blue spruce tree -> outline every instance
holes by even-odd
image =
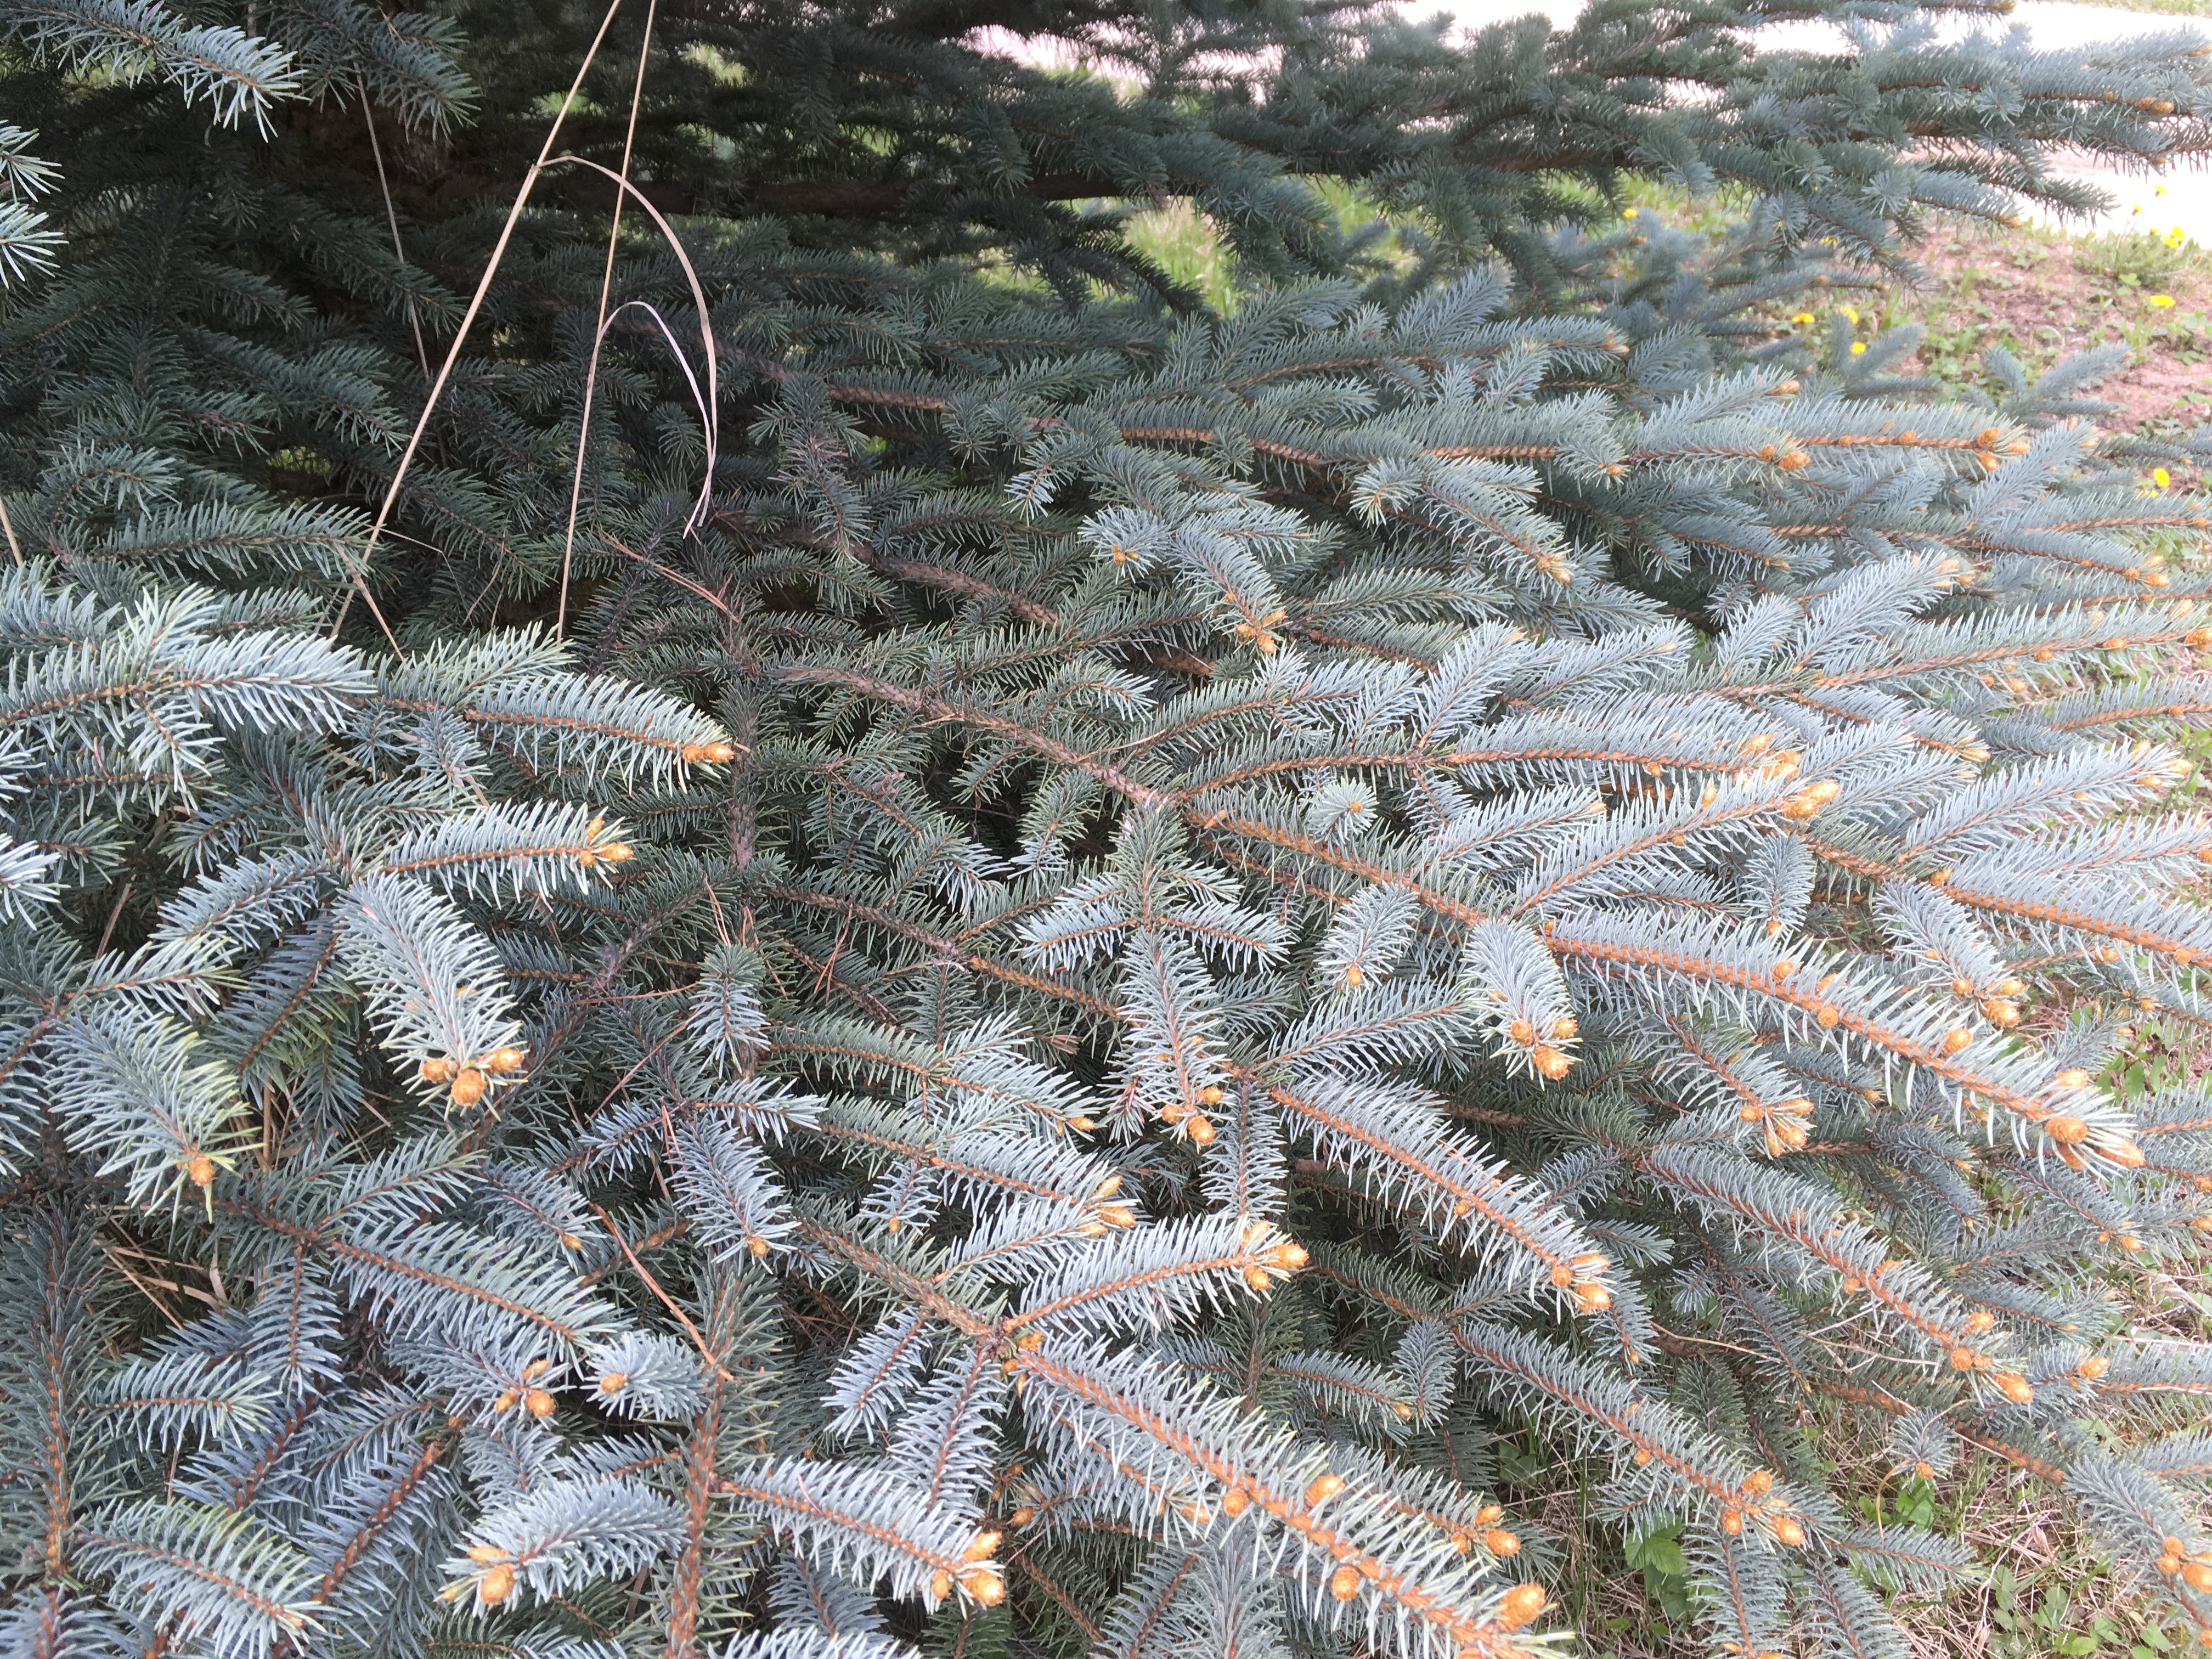
[[[1926,226],[2087,204],[2051,167],[2063,148],[2150,166],[2207,145],[2212,43],[2187,27],[2104,53],[2037,54],[1980,5],[1601,0],[1565,33],[1528,21],[1460,42],[1361,5],[1254,0],[745,0],[384,14],[356,0],[0,0],[0,1650],[41,1657],[1089,1656],[1504,1659],[1571,1647],[1564,1552],[1679,1525],[1704,1651],[1900,1655],[1890,1598],[1962,1582],[1957,1542],[1845,1511],[1819,1426],[1878,1421],[1901,1470],[1989,1455],[2045,1484],[2190,1637],[2212,1646],[2212,1541],[2197,1524],[2212,1349],[2139,1329],[2124,1276],[2212,1232],[2212,1094],[2194,1084],[2124,1101],[2097,1081],[2146,1017],[2202,1025],[2212,823],[2177,790],[2212,698],[2212,507],[2136,481],[2186,448],[2098,433],[2094,357],[1952,398],[1905,373],[1910,331],[1817,356],[1779,319],[1818,295],[1905,280]],[[1168,203],[1200,215],[1235,258],[1234,304],[1214,305],[1150,256],[1132,216]],[[1495,1443],[1534,1431],[1579,1467],[1586,1538],[1522,1510]],[[1717,240],[1620,216],[1623,182],[1652,177],[1732,206]],[[1753,52],[1759,23],[1843,21],[1820,53]]]

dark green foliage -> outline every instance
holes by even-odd
[[[2111,1285],[2142,1257],[2191,1251],[2212,1172],[2204,1091],[2097,1087],[2140,1014],[2198,1024],[2211,824],[2160,803],[2187,769],[2169,739],[2210,708],[2198,500],[2143,495],[2073,364],[1983,401],[1935,402],[1893,335],[1821,374],[1773,316],[1887,274],[1929,214],[2011,216],[2060,142],[2147,161],[2205,143],[2212,51],[2185,33],[2108,56],[2036,56],[1991,33],[1947,47],[1904,5],[1601,4],[1564,36],[1528,22],[1462,44],[1347,6],[761,3],[588,15],[556,7],[383,17],[350,0],[239,9],[0,0],[0,479],[11,558],[0,577],[0,1488],[7,1650],[52,1655],[1472,1655],[1564,1647],[1563,1544],[1507,1504],[1532,1437],[1583,1469],[1595,1543],[1620,1546],[1718,1651],[1901,1652],[1884,1598],[1968,1568],[1948,1539],[1846,1521],[1810,1426],[1821,1396],[1888,1420],[1898,1467],[1938,1478],[1974,1449],[2059,1486],[2094,1539],[2204,1626],[2194,1505],[2212,1352],[2145,1340]],[[1233,247],[1243,287],[1221,315],[1134,249],[1133,212],[1189,202]],[[1744,220],[1716,244],[1615,215],[1624,172],[1734,194]],[[1753,55],[1747,27],[1815,13],[1856,18],[1832,56]],[[1024,68],[1020,40],[1079,47],[1098,73]]]

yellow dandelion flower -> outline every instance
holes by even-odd
[[[2164,240],[2166,246],[2170,248],[2179,249],[2187,239],[2182,228],[2177,226],[2172,228]]]
[[[1863,341],[1856,341],[1851,343],[1850,351],[1853,356],[1862,355],[1867,350],[1867,343]]]
[[[1622,217],[1629,219],[1633,219],[1638,216],[1638,209],[1632,207],[1629,207],[1624,210]]]
[[[2161,185],[2154,186],[2154,195],[2160,197],[2167,195],[2168,191],[2166,186]]]
[[[1817,319],[1813,313],[1807,312],[1801,312],[1792,315],[1789,320],[1794,325],[1802,325],[1814,324]]]
[[[1841,308],[1842,314],[1855,326],[1860,322],[1860,316],[1855,307],[1846,306]]]
[[[2141,216],[2144,210],[2142,205],[2138,204],[2130,207],[2130,213],[2134,216]]]
[[[2158,294],[2148,296],[2148,303],[2154,308],[2163,309],[2172,308],[2176,303],[2172,296],[2164,294]]]
[[[2171,477],[2167,470],[2163,467],[2154,468],[2151,475],[2154,483],[2159,489],[2162,491],[2169,488],[2171,483]]]

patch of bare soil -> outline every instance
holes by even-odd
[[[2155,231],[2070,240],[2054,235],[2012,234],[2001,242],[1942,235],[1917,251],[1930,280],[1917,289],[1890,291],[1881,319],[1885,324],[1920,323],[1928,331],[1917,356],[1921,371],[1957,386],[1985,380],[1983,356],[1993,344],[2004,346],[2037,374],[2081,349],[2113,343],[2128,348],[2126,363],[2088,394],[2117,407],[2100,422],[2113,431],[2168,437],[2212,420],[2212,259],[2191,242],[2175,246]]]

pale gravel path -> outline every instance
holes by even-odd
[[[2069,176],[2091,181],[2113,199],[2113,207],[2093,221],[2063,221],[2070,230],[2153,228],[2162,233],[2178,227],[2203,246],[2212,249],[2212,171],[2200,164],[2156,175],[2125,173],[2088,164],[2063,169]],[[2023,0],[2005,20],[1944,17],[1944,33],[1960,38],[1973,28],[2023,27],[2038,48],[2059,49],[2160,33],[2194,33],[2212,45],[2212,21],[2143,13],[2050,0]],[[1538,12],[1547,16],[1555,28],[1569,26],[1581,9],[1580,0],[1420,0],[1401,9],[1408,17],[1430,18],[1440,13],[1450,15],[1461,27],[1475,28]],[[1842,44],[1841,31],[1823,23],[1788,23],[1758,31],[1756,40],[1769,49],[1821,51]],[[2045,223],[2062,223],[2054,216],[2038,214]]]

